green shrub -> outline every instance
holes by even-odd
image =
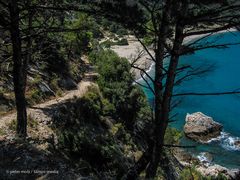
[[[40,89],[34,88],[29,92],[28,92],[29,94],[27,96],[27,100],[30,105],[32,105],[36,103],[38,103],[42,101],[46,98],[46,96]]]
[[[227,180],[228,178],[224,175],[221,173],[220,173],[216,176],[218,177],[207,177],[206,180]]]
[[[107,40],[103,42],[102,41],[101,45],[106,48],[111,48],[112,44],[113,46],[114,44],[112,41],[108,40]]]
[[[114,115],[116,111],[115,106],[106,99],[105,98],[102,100],[103,106],[103,115],[106,116],[114,116]]]
[[[117,45],[122,46],[129,45],[129,44],[127,39],[124,38],[120,40],[115,43]]]
[[[52,90],[56,92],[57,91],[60,89],[59,86],[58,81],[61,79],[55,74],[54,73],[51,77],[50,84],[49,85]]]
[[[83,119],[88,119],[90,121],[94,121],[99,120],[100,116],[102,113],[103,106],[102,102],[102,98],[99,93],[89,91],[89,92],[80,99],[79,100],[79,106],[80,110],[83,114],[81,115],[85,118]]]
[[[125,29],[120,27],[116,32],[117,35],[119,36],[123,36],[128,34],[128,31]]]
[[[184,169],[183,169],[180,175],[180,180],[204,180],[204,178],[201,174],[200,172],[196,171],[196,169],[194,168],[186,168]]]
[[[131,67],[127,59],[119,57],[116,53],[111,50],[99,50],[101,51],[92,52],[90,55],[90,61],[94,63],[98,68],[97,70],[100,75],[97,81],[104,98],[108,100],[110,104],[110,111],[114,112],[113,117],[115,119],[119,119],[124,122],[124,124],[127,128],[133,132],[134,127],[140,130],[144,130],[144,125],[151,120],[151,110],[146,97],[141,88],[138,87],[132,84],[133,76],[130,72]]]
[[[209,177],[211,176],[205,177],[193,167],[190,168],[184,168],[181,172],[180,176],[180,180],[227,180],[227,177],[221,173],[218,174],[217,177]]]
[[[31,83],[33,85],[37,85],[42,81],[42,77],[39,75],[37,75],[33,80]]]
[[[114,42],[110,40],[107,40],[101,43],[102,47],[107,48],[111,48],[111,46],[118,45],[118,46],[122,46],[129,45],[128,42],[128,40],[124,38],[123,38],[119,40],[115,37],[114,40],[117,39],[117,40],[118,41]]]
[[[164,140],[166,144],[178,144],[180,139],[182,136],[182,135],[181,131],[178,130],[174,128],[168,127],[165,134]]]
[[[98,86],[94,86],[90,87],[85,95],[80,98],[76,98],[60,107],[59,114],[54,115],[53,128],[57,133],[60,150],[72,159],[78,161],[85,161],[89,168],[85,174],[89,174],[94,169],[101,173],[101,177],[104,177],[103,174],[108,174],[107,178],[112,177],[116,178],[116,175],[125,174],[133,164],[133,157],[135,152],[142,152],[137,147],[141,144],[135,145],[136,138],[133,135],[141,136],[140,131],[145,130],[145,126],[151,118],[151,111],[146,98],[142,90],[136,86],[132,84],[133,75],[130,72],[131,67],[127,59],[118,57],[116,53],[110,50],[99,50],[97,48],[90,53],[89,58],[92,63],[96,66],[99,76],[97,80]]]

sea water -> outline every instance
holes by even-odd
[[[240,94],[236,94],[232,95],[210,96],[196,96],[174,97],[172,101],[182,101],[173,111],[172,114],[178,113],[175,119],[178,120],[170,125],[182,131],[185,119],[187,113],[201,112],[211,117],[216,121],[222,124],[224,128],[221,136],[211,141],[207,144],[200,144],[192,141],[184,137],[181,143],[185,145],[196,145],[196,148],[192,149],[186,149],[189,151],[197,157],[198,157],[204,152],[208,152],[212,154],[213,158],[213,162],[230,168],[240,168],[240,149],[235,146],[234,142],[240,139]],[[175,87],[174,93],[185,93],[192,92],[200,93],[219,92],[239,90],[240,92],[240,45],[234,45],[227,48],[206,49],[198,51],[193,54],[181,57],[179,66],[191,65],[191,67],[202,73],[196,74],[182,83],[182,84]],[[213,43],[218,45],[223,44],[236,43],[240,42],[240,32],[227,32],[213,35],[199,42],[199,44],[207,43],[210,45]],[[144,90],[151,104],[153,101],[153,95],[149,90],[145,89]],[[154,75],[154,66],[150,72],[152,78]],[[182,77],[187,74],[181,73],[178,78]]]

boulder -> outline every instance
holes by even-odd
[[[206,143],[213,138],[215,138],[219,136],[221,132],[223,126],[219,123],[215,122],[212,118],[200,112],[198,112],[191,114],[187,114],[186,118],[186,122],[184,126],[184,132],[186,136],[187,137],[191,139],[202,143]]]
[[[238,140],[234,142],[234,146],[240,149],[240,140]]]

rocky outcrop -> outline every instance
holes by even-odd
[[[40,82],[38,85],[39,89],[44,93],[51,95],[55,95],[54,96],[56,95],[54,91],[52,90],[48,84],[44,82]]]
[[[77,89],[77,84],[72,78],[68,77],[66,77],[62,78],[59,82],[59,85],[63,88],[68,90]]]
[[[178,163],[179,163],[184,167],[190,167],[194,164],[198,164],[200,163],[199,159],[193,156],[188,152],[181,148],[174,148],[173,153],[174,157],[177,159]]]
[[[227,179],[239,179],[240,177],[240,170],[238,169],[228,169],[222,166],[218,165],[214,164],[216,165],[206,166],[200,166],[196,168],[198,172],[199,171],[203,176],[210,177],[216,177],[220,174],[224,175]]]
[[[187,137],[193,140],[200,142],[205,143],[213,138],[215,138],[219,136],[221,132],[223,126],[220,124],[216,122],[210,117],[200,112],[198,112],[191,114],[187,114],[186,118],[186,122],[184,126],[184,132]]]
[[[204,177],[213,177],[216,179],[220,174],[224,176],[228,179],[231,180],[240,179],[240,169],[229,169],[225,167],[221,166],[217,164],[213,164],[213,155],[208,152],[206,152],[200,153],[200,155],[196,157],[191,154],[187,152],[183,149],[179,148],[175,149],[174,148],[173,154],[177,161],[184,167],[195,167],[197,171],[201,173]]]

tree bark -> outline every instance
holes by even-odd
[[[162,112],[163,90],[163,71],[162,73],[165,48],[165,43],[170,29],[171,17],[171,10],[172,0],[167,0],[165,7],[163,11],[163,15],[162,22],[160,26],[160,30],[158,35],[157,47],[155,51],[155,57],[156,61],[155,68],[155,80],[154,84],[155,98],[155,116],[154,139],[154,144],[152,156],[150,162],[146,171],[146,178],[149,179],[153,179],[156,175],[157,170],[159,163],[162,151],[164,137],[160,135],[165,134],[166,124],[164,125],[162,121]]]
[[[188,6],[188,0],[184,0],[177,2],[179,7],[177,7],[181,10],[177,17],[176,17],[171,17],[172,11],[174,11],[173,6],[170,6],[174,3],[170,0],[166,4],[165,10],[163,16],[163,21],[161,25],[161,29],[159,39],[160,39],[158,43],[160,43],[159,48],[157,49],[160,53],[158,55],[156,51],[156,64],[155,85],[154,83],[155,89],[155,119],[156,123],[155,130],[155,140],[156,140],[152,159],[148,168],[146,178],[154,178],[156,175],[158,166],[160,160],[163,160],[163,153],[164,137],[166,130],[168,125],[171,101],[174,86],[175,78],[175,73],[177,69],[183,41],[184,37],[184,25],[183,20],[187,12]],[[175,37],[171,54],[170,63],[168,68],[167,77],[165,85],[165,89],[163,91],[162,84],[158,83],[163,81],[162,72],[159,68],[163,68],[164,50],[164,45],[166,42],[166,33],[170,30],[171,22],[172,18],[176,21],[175,24]],[[162,164],[163,168],[165,162],[163,161]],[[160,92],[165,91],[162,93]]]
[[[25,97],[26,81],[26,62],[22,60],[22,55],[20,31],[19,25],[20,17],[19,15],[18,0],[12,0],[9,2],[10,18],[10,31],[12,43],[12,47],[13,73],[13,77],[14,89],[15,97],[17,112],[17,134],[21,137],[25,138],[27,135],[27,122],[26,101]]]

